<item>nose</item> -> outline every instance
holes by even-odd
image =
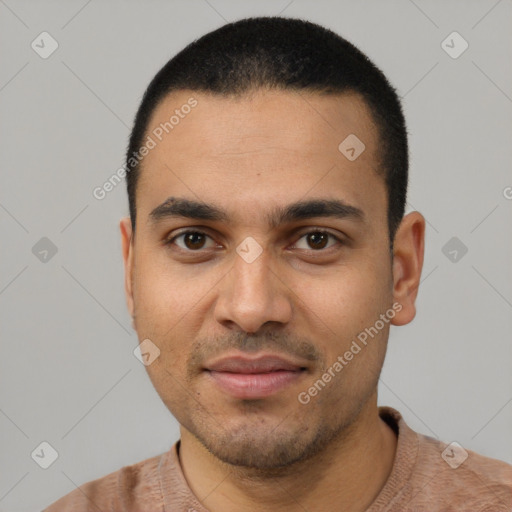
[[[222,281],[215,307],[215,317],[218,322],[231,329],[236,328],[248,333],[258,333],[267,323],[285,324],[290,321],[292,314],[292,305],[289,297],[292,293],[269,266],[269,260],[264,252],[257,259],[249,263],[236,254],[233,267]]]

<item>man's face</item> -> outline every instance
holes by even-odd
[[[326,96],[289,92],[261,92],[238,99],[181,90],[167,97],[152,114],[148,135],[193,96],[198,104],[146,155],[137,191],[136,233],[126,258],[128,303],[140,341],[149,338],[160,350],[160,356],[146,369],[157,391],[178,422],[216,456],[227,463],[264,468],[282,466],[314,454],[352,422],[374,394],[384,358],[389,329],[388,321],[371,337],[339,371],[330,370],[331,380],[315,394],[307,391],[348,351],[359,333],[374,325],[393,304],[393,276],[387,225],[387,196],[383,177],[377,174],[378,142],[376,129],[362,100],[356,95]],[[166,215],[165,207],[150,215],[169,198],[205,203],[224,213],[224,218],[209,219]],[[346,206],[335,216],[296,208],[283,218],[279,214],[291,204],[312,201],[337,201]],[[292,366],[273,370],[272,374],[249,375],[247,361],[270,355],[282,357]],[[365,144],[365,150],[352,162],[337,147],[352,133]],[[124,220],[125,245],[130,240],[129,220]],[[224,356],[236,359],[223,365],[216,365]]]

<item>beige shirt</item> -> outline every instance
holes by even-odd
[[[488,458],[453,444],[447,444],[427,436],[416,433],[407,426],[399,412],[389,407],[379,407],[379,414],[398,434],[397,450],[391,473],[386,483],[367,512],[437,512],[461,511],[476,512],[512,512],[512,466],[498,460]],[[187,483],[180,467],[178,440],[168,452],[120,469],[96,480],[87,483],[74,490],[42,512],[208,512],[192,492]],[[337,508],[334,503],[330,510],[334,512]]]

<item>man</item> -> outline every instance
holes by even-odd
[[[181,438],[169,451],[87,483],[49,507],[46,511],[240,511],[507,511],[511,505],[512,466],[413,432],[395,409],[377,406],[377,387],[391,325],[405,325],[413,319],[423,260],[425,219],[416,211],[404,216],[408,167],[407,134],[398,96],[384,76],[357,48],[327,29],[297,19],[253,18],[229,24],[192,43],[164,66],[149,85],[138,111],[127,153],[127,184],[131,217],[120,220],[127,301],[151,380],[163,401],[179,422]]]

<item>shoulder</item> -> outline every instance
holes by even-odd
[[[502,461],[485,456],[465,448],[456,442],[445,443],[424,435],[418,434],[419,440],[419,449],[417,467],[418,471],[433,479],[430,492],[439,498],[444,497],[457,500],[462,504],[472,504],[478,512],[492,510],[496,512],[509,510],[512,499],[512,466]]]
[[[120,511],[130,511],[135,507],[142,512],[141,503],[149,505],[151,511],[158,512],[158,503],[162,501],[159,480],[159,465],[165,453],[122,468],[104,476],[81,485],[46,508],[43,512],[66,512],[71,511],[75,512]]]
[[[405,422],[399,412],[388,407],[384,407],[380,409],[380,416],[398,432],[398,444],[393,471],[378,506],[392,503],[390,510],[396,511],[432,512],[436,511],[509,512],[512,501],[512,466],[502,461],[485,456],[468,449],[455,442],[447,443],[426,435],[415,432]]]

